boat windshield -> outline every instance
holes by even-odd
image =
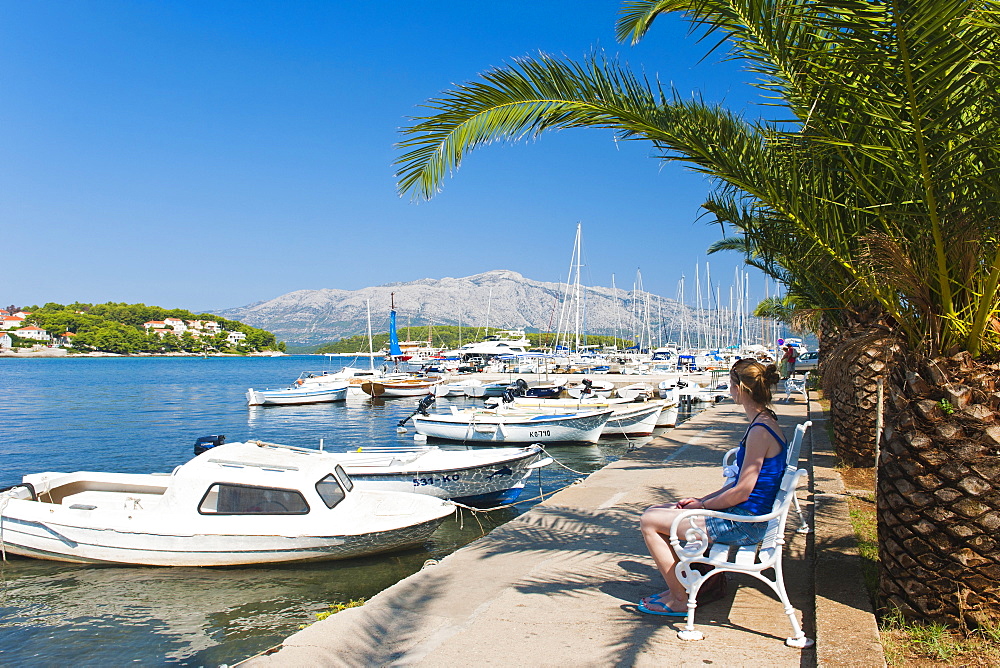
[[[335,468],[335,472],[344,487],[348,493],[353,490],[354,484],[350,477],[342,467],[338,464]]]
[[[295,490],[222,483],[216,483],[211,486],[199,505],[198,510],[200,514],[211,515],[268,515],[307,514],[310,508],[301,493]]]
[[[333,474],[328,474],[315,484],[317,492],[327,507],[332,509],[344,499],[346,494],[339,478]],[[343,473],[339,465],[336,468],[338,473]]]

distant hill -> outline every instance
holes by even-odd
[[[269,300],[242,307],[222,310],[219,314],[272,332],[281,340],[293,345],[314,345],[366,332],[366,300],[370,300],[373,331],[386,331],[390,306],[390,293],[394,293],[401,339],[406,337],[405,327],[431,324],[517,328],[539,331],[554,331],[559,328],[562,311],[562,331],[573,331],[575,326],[575,301],[562,308],[566,284],[531,280],[513,271],[496,270],[462,278],[423,279],[404,283],[393,283],[351,291],[334,289],[300,290]],[[648,301],[653,330],[662,315],[664,338],[677,337],[682,306],[675,300],[601,287],[581,287],[581,333],[614,335],[618,331],[631,335],[633,314],[643,312]],[[414,330],[410,335],[417,339],[425,338],[426,334]]]

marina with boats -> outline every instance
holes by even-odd
[[[377,594],[379,586],[347,584],[337,574],[360,570],[373,576],[392,570],[394,581],[499,525],[728,395],[728,367],[743,355],[770,360],[777,353],[760,344],[699,348],[659,341],[652,334],[650,301],[635,307],[633,346],[588,344],[579,274],[579,230],[556,336],[539,346],[523,328],[486,329],[481,339],[449,348],[398,339],[395,302],[390,301],[388,345],[374,351],[369,305],[367,355],[178,360],[90,360],[93,384],[71,396],[105,397],[102,419],[73,427],[74,409],[44,415],[55,432],[84,445],[78,457],[61,448],[37,457],[34,433],[12,431],[16,449],[0,491],[0,530],[5,556],[34,558],[16,564],[24,572],[58,580],[59,568],[107,566],[250,567],[274,569],[264,579],[284,579],[282,568],[319,568],[339,589],[326,600]],[[290,629],[279,622],[226,657],[248,656]],[[81,379],[64,375],[48,392],[58,398]],[[123,384],[109,369],[121,363],[139,365],[123,376],[138,384]],[[27,425],[34,407],[28,394],[8,404],[24,412]],[[177,365],[172,383],[160,373],[149,364]],[[319,602],[311,597],[290,619],[300,619]],[[27,378],[21,385],[43,390],[50,379]],[[195,453],[178,444],[196,437]],[[157,436],[156,423],[172,425]],[[50,360],[69,366],[82,360]]]
[[[545,453],[529,444],[473,444],[433,439],[419,443],[411,421],[403,434],[397,431],[399,421],[410,416],[424,396],[383,399],[359,391],[333,403],[248,406],[243,395],[247,387],[287,387],[304,374],[331,375],[351,366],[365,378],[367,359],[290,356],[259,358],[131,358],[49,359],[6,362],[0,391],[9,420],[4,429],[5,466],[0,473],[0,488],[19,485],[27,476],[43,473],[111,480],[124,475],[155,482],[147,490],[77,489],[90,499],[38,495],[40,502],[32,502],[27,488],[16,488],[3,514],[17,505],[36,506],[47,514],[53,500],[57,511],[98,522],[106,505],[126,523],[167,510],[152,503],[177,467],[193,462],[192,442],[207,434],[226,434],[229,442],[254,444],[255,451],[298,448],[335,455],[357,491],[379,478],[395,487],[456,499],[462,505],[493,511],[452,510],[428,539],[368,557],[253,566],[253,586],[240,568],[203,571],[186,566],[134,570],[20,557],[7,546],[6,599],[0,607],[11,625],[5,633],[4,663],[29,654],[50,663],[65,663],[84,653],[96,662],[117,663],[100,635],[110,626],[120,629],[119,642],[131,656],[151,665],[167,657],[203,665],[227,663],[275,644],[334,602],[369,597],[419,568],[427,559],[439,559],[636,447],[650,437],[602,434],[596,443],[570,442],[544,445]],[[485,409],[485,400],[464,394],[436,397],[430,413]],[[510,386],[518,376],[482,373],[457,375],[449,381]],[[200,494],[189,497],[187,512],[201,519],[229,521],[229,516],[199,516]],[[322,499],[303,489],[309,509],[324,512]],[[189,593],[191,582],[213,589],[213,595]],[[66,600],[94,602],[85,610],[64,607]],[[238,469],[213,462],[212,469],[229,473]],[[256,526],[260,516],[234,517]],[[204,459],[231,459],[207,450]],[[680,405],[680,421],[694,408]],[[545,381],[545,377],[524,376],[528,382]],[[297,464],[267,460],[271,463],[304,468]],[[4,518],[4,533],[14,525]]]

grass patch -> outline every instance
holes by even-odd
[[[849,516],[857,538],[858,551],[861,558],[861,570],[865,585],[874,609],[878,608],[877,602],[878,584],[878,561],[879,563],[876,511],[873,493],[866,497],[848,496]]]
[[[880,623],[881,633],[887,661],[892,666],[966,666],[972,668],[994,667],[1000,664],[1000,626],[985,626],[965,636],[943,624],[933,623],[924,624],[907,622],[898,612],[894,611],[882,616]]]

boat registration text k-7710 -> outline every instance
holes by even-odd
[[[529,438],[533,438],[546,437],[550,436],[550,430],[538,430],[529,432]]]
[[[416,478],[412,479],[413,486],[420,486],[433,485],[451,482],[456,482],[460,480],[461,476],[458,473],[450,475],[446,475],[439,477]]]

